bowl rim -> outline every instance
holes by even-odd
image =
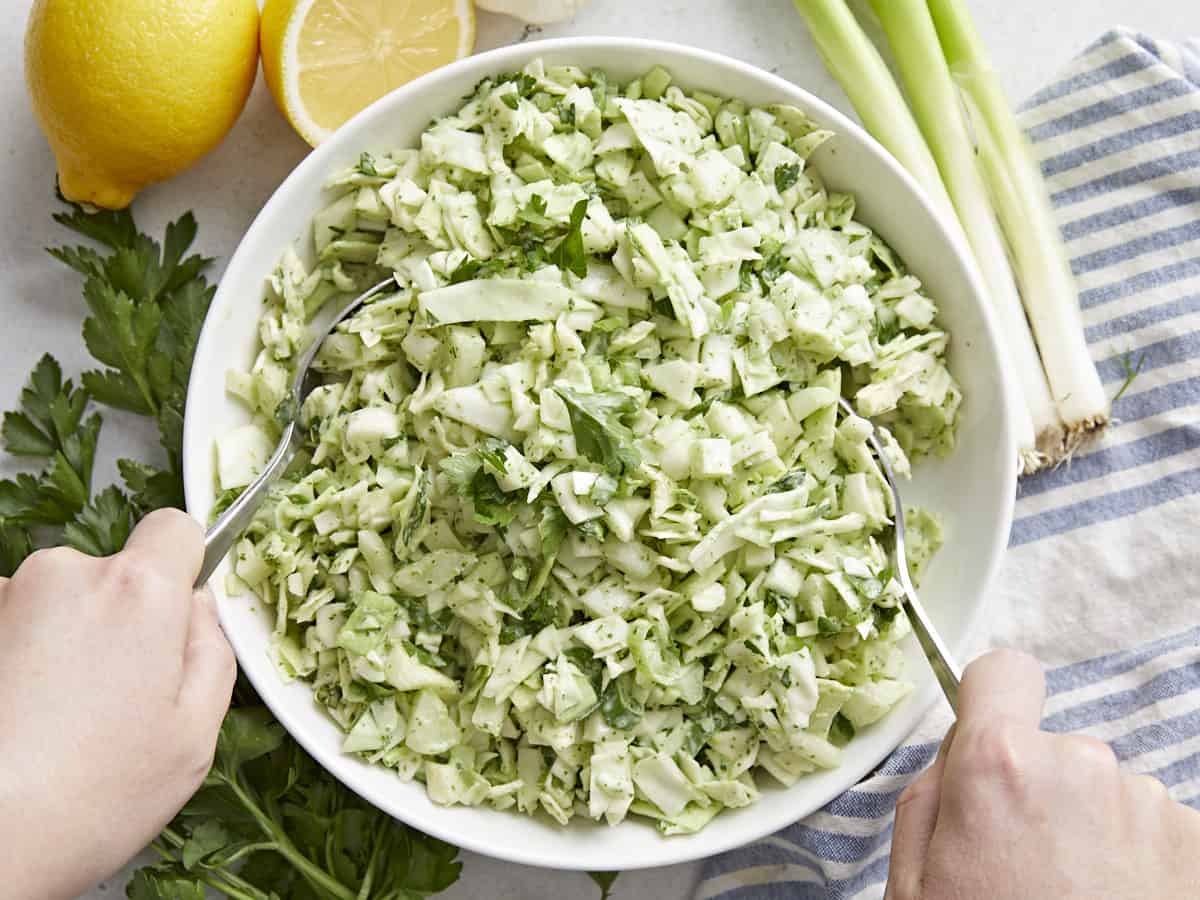
[[[781,103],[797,97],[823,117],[835,131],[864,146],[919,203],[934,226],[937,237],[963,261],[971,258],[960,230],[945,222],[915,179],[859,124],[808,90],[758,66],[721,53],[671,41],[607,36],[570,36],[511,44],[468,56],[419,77],[385,95],[351,118],[288,173],[253,219],[230,257],[224,272],[239,270],[251,244],[293,193],[293,186],[315,169],[328,173],[344,154],[346,141],[365,123],[402,106],[408,97],[432,91],[472,70],[480,78],[522,65],[534,57],[578,51],[647,52],[659,55],[665,67],[682,58],[745,75],[780,95]],[[717,825],[703,830],[704,841],[665,840],[654,859],[608,865],[553,858],[535,847],[496,847],[390,803],[382,803],[359,789],[339,747],[327,746],[296,721],[289,703],[272,703],[272,685],[261,684],[252,667],[239,666],[261,698],[289,734],[332,776],[362,799],[408,825],[465,850],[523,865],[562,870],[630,870],[692,862],[751,843],[800,820],[803,815],[722,834]],[[953,651],[960,654],[978,632],[988,605],[987,597],[1006,548],[1014,512],[1017,471],[1013,386],[1009,377],[1000,377],[1000,435],[1010,448],[1001,481],[1014,487],[1002,495],[999,526],[992,537],[980,582],[984,595],[967,618]],[[896,745],[846,761],[839,767],[842,783],[817,794],[815,812],[857,784],[908,739],[940,696],[931,676],[910,698],[907,706],[888,715],[903,717]],[[189,512],[207,508],[214,490],[201,476],[190,452],[199,425],[196,415],[189,415],[206,373],[194,367],[189,380],[183,443],[184,492]],[[964,273],[983,324],[982,335],[997,359],[1003,359],[996,323],[975,265],[967,264]],[[223,273],[197,344],[195,359],[205,356],[209,343],[220,340],[210,326],[235,290]],[[222,602],[217,609],[223,628],[229,624]],[[499,817],[511,812],[487,810]]]

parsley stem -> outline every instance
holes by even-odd
[[[242,881],[230,873],[225,872],[219,873],[202,870],[192,873],[197,880],[219,892],[232,900],[271,900],[271,895],[264,893],[251,885],[245,884],[249,891],[242,890],[238,883]]]
[[[198,869],[190,872],[190,876],[233,900],[271,900],[271,896],[228,870],[220,871],[209,869]],[[186,842],[184,838],[168,826],[160,835],[159,839],[152,843],[152,848],[166,860],[179,865],[180,861],[169,849],[162,846],[160,842],[164,838],[177,849],[181,848]],[[233,859],[224,861],[225,866],[231,865]]]
[[[250,844],[243,847],[233,854],[224,859],[224,864],[228,866],[256,852],[265,851],[271,851],[275,850],[275,844],[272,842],[259,842],[261,843]]]
[[[160,840],[164,839],[177,848],[181,847],[185,841],[174,829],[167,827],[160,834],[158,839],[152,843],[152,847],[165,858],[171,858],[170,852],[167,848],[160,846]]]
[[[221,777],[258,824],[260,828],[274,843],[274,849],[298,870],[312,886],[325,891],[338,900],[356,900],[355,894],[307,858],[294,844],[279,825],[262,811],[254,799],[234,778]]]
[[[380,850],[384,842],[384,830],[390,824],[385,820],[381,820],[376,827],[374,837],[374,844],[368,866],[359,891],[356,900],[370,900],[375,873],[375,869]]]

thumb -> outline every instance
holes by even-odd
[[[225,637],[218,620],[214,597],[207,587],[193,592],[191,615],[183,668],[183,679],[179,694],[179,703],[191,713],[196,724],[204,731],[210,730],[214,736],[229,705],[236,676],[236,663],[232,649]]]
[[[941,788],[946,756],[954,737],[955,727],[951,726],[931,766],[914,780],[901,794],[897,802],[885,900],[906,900],[919,897],[925,859],[936,827],[941,796]]]

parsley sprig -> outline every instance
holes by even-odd
[[[1139,354],[1135,361],[1132,351],[1126,351],[1121,358],[1122,367],[1125,377],[1122,384],[1110,402],[1114,404],[1123,397],[1141,373],[1147,361],[1146,353]]]
[[[554,389],[565,403],[579,452],[615,475],[637,467],[640,462],[640,455],[634,443],[634,434],[621,418],[636,412],[636,405],[630,396],[616,392],[582,393],[568,387],[560,386]]]
[[[313,761],[259,705],[235,706],[223,725],[212,770],[201,789],[154,844],[162,862],[139,870],[126,891],[133,900],[174,900],[179,897],[202,899],[206,886],[236,900],[317,900],[415,900],[445,889],[459,877],[456,848],[412,831],[339,785]]]
[[[39,361],[20,397],[20,409],[5,413],[1,432],[5,448],[11,455],[42,461],[45,467],[39,475],[21,474],[14,479],[0,482],[0,522],[9,527],[27,529],[42,526],[62,526],[73,520],[90,498],[91,478],[101,421],[98,415],[85,416],[88,404],[87,392],[62,379],[61,367],[47,354]]]
[[[213,290],[202,274],[211,260],[188,252],[198,230],[190,212],[168,226],[161,244],[139,231],[130,212],[91,212],[73,204],[55,219],[94,243],[49,251],[83,276],[88,313],[82,330],[87,348],[100,365],[74,384],[48,354],[37,363],[14,411],[4,414],[0,437],[7,452],[39,470],[0,482],[0,575],[10,575],[37,546],[64,542],[95,556],[119,551],[139,517],[158,506],[182,506],[182,421],[192,358]],[[370,806],[335,781],[287,736],[247,685],[238,684],[233,707],[222,726],[214,764],[202,788],[153,844],[161,861],[139,870],[125,890],[131,900],[203,900],[212,890],[235,900],[415,900],[444,890],[460,876],[457,849],[412,830]],[[153,418],[157,423],[166,465],[124,458],[118,464],[124,487],[110,486],[93,494],[93,472],[102,419],[92,401]]]
[[[519,494],[510,494],[500,487],[496,477],[506,475],[507,467],[505,455],[506,443],[494,438],[487,438],[477,447],[450,455],[442,460],[439,467],[446,476],[452,488],[461,496],[471,502],[475,519],[483,525],[508,526],[520,510]]]
[[[485,278],[508,266],[514,266],[532,272],[547,264],[553,264],[582,278],[587,276],[587,255],[583,237],[583,224],[587,214],[588,200],[580,199],[572,208],[565,230],[561,223],[547,215],[547,206],[544,197],[535,194],[517,213],[514,226],[503,231],[512,248],[503,255],[484,261],[469,258],[463,261],[451,275],[450,283],[455,284],[476,278]]]
[[[620,873],[611,871],[604,872],[588,872],[589,876],[601,890],[601,900],[608,900],[614,884]]]
[[[49,253],[85,276],[83,291],[89,313],[83,324],[83,336],[89,352],[104,367],[83,373],[82,382],[88,393],[101,404],[155,418],[167,460],[166,468],[158,471],[139,463],[124,462],[120,469],[143,511],[164,506],[182,506],[182,433],[184,404],[196,342],[215,289],[202,274],[213,260],[189,252],[198,228],[190,211],[166,227],[162,245],[139,231],[129,211],[91,213],[72,203],[68,212],[56,214],[54,220],[101,245],[54,248]]]
[[[108,555],[122,547],[132,528],[138,504],[117,487],[109,487],[92,497],[93,470],[102,421],[100,415],[91,411],[87,391],[64,379],[59,364],[47,354],[36,365],[21,395],[19,408],[5,413],[0,431],[7,453],[43,468],[39,472],[18,474],[14,479],[0,481],[0,576],[10,576],[39,543],[63,543],[93,555]]]

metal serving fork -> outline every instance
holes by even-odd
[[[894,510],[894,571],[904,593],[904,610],[912,625],[916,637],[935,675],[952,710],[956,711],[961,670],[936,629],[919,599],[911,581],[906,552],[904,508],[894,471],[878,437],[878,432],[873,422],[868,440],[884,474],[892,494]],[[839,398],[840,405],[848,415],[858,415],[850,404],[843,398]]]

